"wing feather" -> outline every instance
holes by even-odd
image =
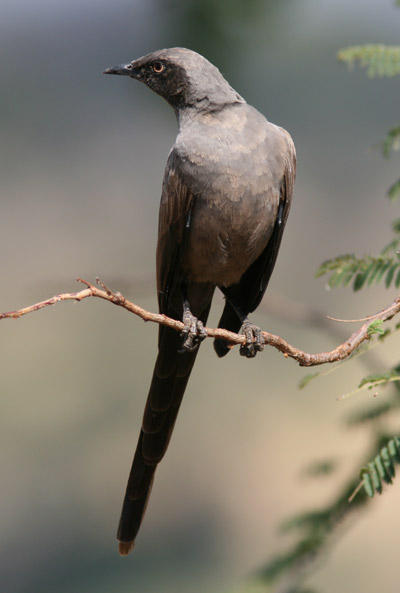
[[[157,252],[157,287],[160,313],[181,317],[181,283],[183,279],[181,262],[189,230],[190,215],[194,197],[184,177],[181,159],[173,149],[168,159],[164,177],[160,207]]]
[[[239,284],[231,287],[226,293],[233,297],[234,301],[246,314],[255,310],[261,301],[265,292],[275,265],[281,242],[283,233],[290,209],[296,172],[296,156],[294,144],[289,134],[281,128],[281,130],[284,134],[286,151],[285,152],[285,164],[283,177],[280,184],[280,199],[278,209],[278,213],[272,234],[267,245],[262,253],[243,275]]]

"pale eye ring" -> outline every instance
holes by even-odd
[[[152,64],[152,69],[155,73],[159,74],[164,71],[165,67],[161,62],[156,62]]]

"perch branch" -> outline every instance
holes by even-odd
[[[0,314],[0,319],[11,318],[16,319],[33,312],[62,301],[81,301],[86,298],[95,297],[108,301],[125,309],[145,320],[164,325],[179,332],[184,329],[184,324],[163,314],[149,312],[125,298],[121,293],[110,290],[104,283],[97,279],[97,286],[85,280],[79,278],[78,281],[84,284],[86,288],[77,292],[58,294],[48,299],[21,309]],[[343,360],[352,354],[362,343],[370,338],[368,331],[369,323],[365,323],[343,343],[331,351],[312,354],[303,351],[293,346],[281,337],[265,331],[262,332],[266,344],[277,349],[286,357],[294,358],[302,366],[314,366]],[[206,328],[207,337],[224,339],[234,346],[245,342],[245,336],[217,328]],[[400,296],[391,305],[370,317],[377,320],[388,321],[400,312]]]

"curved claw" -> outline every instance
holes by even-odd
[[[207,337],[207,333],[202,322],[197,318],[189,311],[185,311],[183,318],[184,328],[180,334],[183,339],[182,347],[180,352],[184,352],[187,351],[191,352],[197,349],[201,342]]]
[[[243,334],[246,338],[246,342],[240,346],[240,355],[244,356],[248,358],[252,358],[256,356],[256,354],[264,349],[265,342],[264,338],[262,334],[262,330],[257,326],[248,321],[244,321],[242,325],[239,333]]]

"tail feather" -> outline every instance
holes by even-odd
[[[240,319],[228,301],[226,301],[225,305],[218,327],[237,333],[240,329],[241,325]],[[231,347],[227,341],[220,339],[216,338],[214,341],[214,348],[218,356],[218,357],[222,357],[229,353]]]
[[[178,334],[172,330],[163,328],[162,338],[144,413],[142,427],[130,473],[123,505],[117,536],[120,543],[119,548],[121,555],[126,555],[132,549],[144,515],[150,494],[156,468],[166,452],[172,433],[187,383],[198,351],[192,352],[177,353],[180,345]]]

